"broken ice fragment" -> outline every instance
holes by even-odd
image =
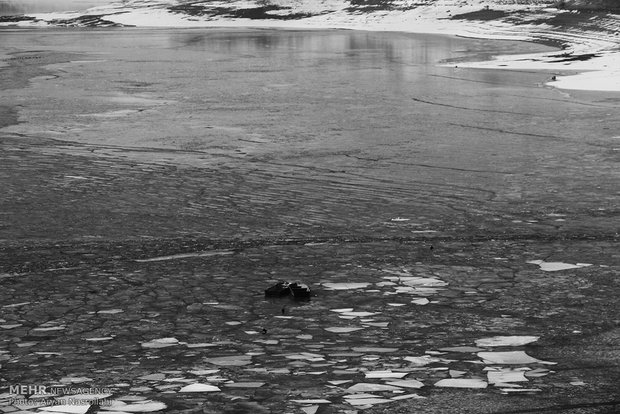
[[[413,398],[418,399],[424,399],[425,397],[415,394],[404,394],[406,395],[394,396],[396,397],[391,397],[391,400],[398,401],[396,400],[401,400]]]
[[[112,340],[115,338],[113,337],[98,337],[94,338],[83,338],[87,341],[95,342],[99,342]]]
[[[353,347],[352,350],[356,352],[369,353],[391,353],[395,352],[399,350],[399,348],[395,348],[371,347]]]
[[[507,394],[512,393],[522,393],[535,392],[539,392],[543,390],[536,388],[529,389],[521,388],[502,388],[501,390],[502,392]]]
[[[223,385],[230,388],[257,388],[261,387],[266,384],[263,382],[239,382],[237,383],[228,383]]]
[[[543,368],[539,368],[525,372],[525,376],[529,378],[530,377],[534,378],[548,375],[551,371],[548,370]]]
[[[522,351],[508,351],[506,352],[480,352],[476,355],[479,357],[487,364],[528,364],[533,363],[548,364],[553,365],[557,363],[539,360],[528,355]]]
[[[446,286],[449,284],[441,279],[435,278],[411,277],[401,277],[400,280],[401,283],[407,286],[418,287],[418,286],[431,287],[441,287]]]
[[[121,313],[125,312],[121,309],[111,309],[107,310],[101,310],[96,313],[98,314],[114,314]]]
[[[326,283],[322,283],[322,284],[326,289],[333,290],[352,290],[364,288],[370,285],[370,283],[359,283],[361,282],[355,283],[334,283],[328,282]]]
[[[404,357],[403,359],[407,361],[416,366],[425,366],[435,362],[440,362],[440,359],[425,355],[426,356],[416,357]]]
[[[142,347],[144,348],[151,349],[155,349],[179,345],[179,341],[175,338],[162,338],[160,339],[155,339],[151,341],[141,343]]]
[[[558,271],[585,267],[592,266],[592,264],[582,263],[572,264],[560,262],[546,262],[542,260],[534,260],[530,261],[527,261],[527,263],[532,264],[539,265],[541,270],[546,271]]]
[[[310,405],[312,406],[301,407],[300,409],[306,414],[315,414],[318,410],[320,406],[318,405]]]
[[[368,378],[402,378],[408,374],[407,372],[402,372],[382,371],[369,371],[365,373],[365,377]]]
[[[329,383],[336,386],[341,385],[352,381],[350,380],[332,380],[327,382]]]
[[[325,328],[326,331],[336,333],[345,333],[354,332],[363,329],[365,329],[361,327],[328,327],[330,328]]]
[[[229,356],[209,358],[205,358],[205,361],[215,365],[226,366],[240,366],[249,365],[252,361],[251,356],[247,355],[232,355],[234,356]]]
[[[290,400],[293,402],[299,404],[331,404],[331,400],[321,399],[302,399],[300,400]]]
[[[494,337],[486,338],[476,340],[476,345],[480,347],[489,347],[512,346],[520,346],[528,344],[536,341],[540,338],[537,336],[498,336]]]
[[[86,377],[77,377],[67,376],[69,377],[64,377],[59,380],[60,383],[65,384],[71,384],[80,383],[91,382],[94,380],[93,379]]]
[[[489,384],[507,383],[516,382],[527,382],[528,380],[525,376],[525,371],[518,371],[507,369],[503,369],[498,371],[491,371],[487,372],[487,377]]]
[[[420,298],[418,299],[414,299],[410,302],[416,305],[426,305],[431,302],[426,298]]]
[[[139,377],[139,379],[147,381],[161,381],[165,379],[165,375],[161,373],[157,373],[155,374],[150,374]]]
[[[45,332],[50,331],[52,331],[63,330],[67,328],[64,326],[51,326],[49,327],[38,327],[33,329],[33,331]]]
[[[373,312],[359,311],[355,312],[351,311],[346,311],[348,312],[341,312],[342,315],[356,317],[362,317],[373,316],[379,314],[379,312]]]
[[[156,257],[144,259],[137,259],[134,261],[141,263],[163,261],[174,260],[179,259],[199,257],[209,257],[221,255],[231,255],[236,253],[232,250],[214,250],[214,251],[187,253],[177,254],[173,255]]]
[[[394,386],[372,383],[358,383],[348,388],[346,391],[350,393],[362,392],[385,391],[390,391],[399,390],[399,388]]]
[[[389,399],[379,398],[354,398],[352,399],[346,399],[346,400],[350,405],[359,406],[364,406],[368,405],[370,406],[375,404],[388,403],[393,401]]]
[[[412,380],[408,380],[390,381],[385,384],[389,385],[406,388],[414,388],[418,389],[423,387],[424,385],[423,383],[417,380],[411,379]]]
[[[24,325],[20,324],[6,324],[4,325],[0,325],[0,328],[7,329],[7,330],[16,328]]]
[[[191,384],[181,388],[178,392],[216,392],[221,391],[219,387],[207,384],[195,383],[197,384]]]
[[[480,379],[474,379],[452,378],[447,379],[443,379],[433,384],[438,387],[468,388],[485,388],[489,385],[486,382]]]
[[[304,352],[297,354],[292,354],[284,355],[286,359],[301,360],[307,360],[313,362],[323,361],[325,360],[323,355]]]

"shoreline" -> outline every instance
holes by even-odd
[[[395,3],[395,8],[369,10],[361,7],[356,9],[350,4],[336,0],[318,5],[292,3],[280,0],[271,2],[271,8],[253,2],[247,3],[230,2],[225,12],[203,4],[181,7],[166,3],[143,2],[135,3],[118,3],[91,8],[83,12],[45,13],[23,15],[24,21],[0,20],[0,27],[104,27],[117,26],[149,28],[234,28],[260,29],[323,30],[335,29],[444,35],[478,39],[524,41],[537,43],[558,48],[557,53],[539,53],[515,55],[498,55],[485,62],[461,62],[462,67],[478,68],[552,71],[557,78],[545,85],[568,90],[587,90],[603,92],[620,92],[620,15],[602,11],[572,11],[548,7],[544,4],[530,4],[494,5],[490,9],[487,3],[475,0],[464,5],[456,5],[443,1],[412,7]]]

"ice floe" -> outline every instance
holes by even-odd
[[[422,382],[414,379],[408,379],[410,380],[389,381],[385,384],[389,385],[406,388],[413,388],[418,389],[423,387],[425,385]]]
[[[520,346],[528,344],[536,341],[540,338],[537,336],[495,336],[497,337],[483,338],[475,341],[478,347],[492,347],[515,346]]]
[[[205,392],[218,392],[222,390],[218,387],[210,384],[194,383],[196,384],[191,384],[183,387],[178,391],[181,392],[186,393]]]
[[[353,290],[362,289],[368,287],[371,283],[357,282],[343,282],[339,283],[325,282],[321,284],[325,288],[329,290]]]
[[[495,385],[503,383],[520,382],[526,382],[530,381],[525,377],[525,371],[521,370],[505,369],[498,369],[496,370],[492,370],[487,372],[487,379],[489,384],[493,384]]]
[[[358,383],[346,389],[347,393],[371,392],[384,391],[393,391],[401,389],[395,386],[373,383]]]
[[[408,375],[408,372],[402,372],[382,371],[369,371],[365,373],[365,377],[368,378],[402,378],[407,375]]]
[[[454,378],[453,378],[446,378],[448,379],[443,379],[433,384],[438,387],[463,388],[486,388],[488,385],[486,381],[479,379]]]
[[[215,365],[226,366],[243,366],[248,365],[252,363],[252,357],[249,355],[234,355],[230,356],[217,357],[209,358],[205,358],[205,361]]]
[[[179,341],[175,338],[162,338],[158,339],[155,339],[151,341],[141,343],[142,348],[153,349],[163,348],[167,347],[179,345]]]
[[[541,364],[546,364],[553,365],[557,363],[553,362],[543,361],[532,357],[528,355],[523,351],[507,351],[505,352],[480,352],[476,355],[481,358],[485,364],[497,364],[501,365],[505,364],[507,365],[520,364],[524,365],[536,363]]]
[[[571,264],[567,263],[559,262],[546,262],[542,260],[533,260],[531,261],[527,261],[528,264],[532,264],[539,265],[541,270],[551,272],[564,270],[575,269],[592,266],[592,264],[582,263]]]
[[[358,331],[363,329],[365,328],[359,327],[329,327],[324,329],[326,330],[326,331],[334,333],[348,333]]]

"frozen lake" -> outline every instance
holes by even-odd
[[[0,280],[2,377],[10,384],[67,384],[108,390],[105,395],[121,411],[222,412],[346,412],[379,403],[388,412],[547,412],[577,408],[588,414],[618,405],[618,380],[618,188],[618,94],[563,92],[542,86],[552,73],[464,69],[458,61],[500,53],[550,49],[538,45],[392,33],[274,30],[5,29],[0,48]],[[264,290],[280,279],[306,282],[315,294],[308,302],[264,297]],[[16,411],[5,392],[0,407]],[[42,403],[33,397],[20,407]]]
[[[96,153],[149,162],[205,168],[230,168],[244,176],[243,189],[256,204],[247,204],[253,231],[268,223],[272,231],[280,235],[295,216],[310,226],[296,229],[302,232],[324,224],[363,234],[393,216],[411,217],[424,232],[432,219],[452,229],[462,226],[515,226],[529,232],[518,221],[535,220],[541,215],[575,208],[581,213],[611,207],[618,175],[610,156],[617,129],[617,94],[566,93],[542,86],[552,73],[466,69],[458,67],[458,59],[485,58],[498,53],[550,50],[541,45],[407,34],[346,31],[125,29],[80,31],[52,30],[5,30],[2,34],[6,52],[22,51],[20,65],[5,80],[1,103],[10,106],[19,104],[20,123],[4,129],[4,133],[81,143],[61,149],[72,153],[97,148]],[[350,217],[338,202],[343,195],[350,196]],[[575,221],[553,222],[551,229],[578,225]],[[217,232],[239,234],[239,222]],[[278,200],[286,200],[280,212],[267,207]],[[27,77],[36,75],[27,89],[21,89]],[[426,217],[428,222],[418,223],[417,215]],[[261,171],[258,175],[244,175],[249,171]],[[437,64],[450,60],[446,67]]]

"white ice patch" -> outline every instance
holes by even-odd
[[[497,364],[502,365],[504,364],[509,365],[518,364],[523,365],[535,363],[553,365],[557,363],[539,360],[528,355],[522,351],[508,351],[506,352],[479,352],[477,355],[487,364]]]
[[[162,348],[179,345],[179,341],[175,338],[162,338],[160,339],[155,339],[151,341],[141,343],[141,344],[143,348],[152,349]]]
[[[533,260],[531,261],[527,261],[527,263],[532,264],[539,265],[541,270],[546,271],[552,272],[553,271],[557,271],[587,267],[592,266],[592,264],[582,263],[571,264],[567,263],[559,262],[546,262],[542,260]]]
[[[443,379],[433,384],[438,387],[463,388],[485,388],[488,386],[487,382],[480,379],[474,379],[453,378]]]
[[[528,382],[528,380],[525,376],[525,371],[520,370],[504,369],[499,369],[499,370],[487,372],[487,377],[489,384],[496,384],[518,382]]]
[[[483,338],[475,341],[478,347],[489,347],[512,346],[520,346],[528,344],[536,341],[540,338],[537,336],[495,336],[497,337]]]
[[[325,282],[327,283],[322,283],[322,286],[330,290],[351,290],[362,289],[370,285],[370,283],[365,283],[361,282],[355,283],[337,283]]]
[[[326,331],[334,333],[348,333],[357,331],[363,329],[365,329],[361,327],[329,327],[324,329],[326,330]]]
[[[221,391],[219,387],[208,384],[205,384],[198,383],[194,384],[191,384],[181,388],[179,391],[180,392],[192,393],[197,392],[217,392]]]

